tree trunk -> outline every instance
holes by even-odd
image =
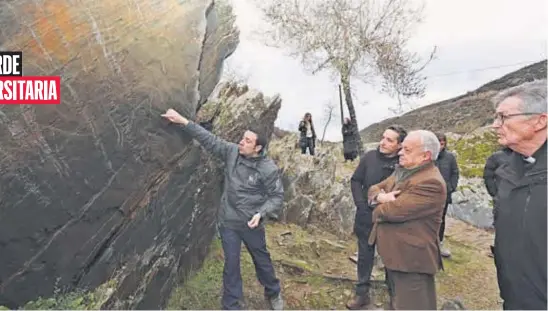
[[[351,92],[349,75],[341,75],[341,82],[343,90],[345,96],[345,100],[348,108],[349,114],[351,120],[351,124],[353,125],[354,138],[358,146],[358,153],[360,157],[363,153],[363,143],[359,134],[359,128],[357,122],[356,114],[355,109],[353,103]]]

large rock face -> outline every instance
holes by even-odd
[[[215,216],[221,190],[221,167],[177,127],[160,118],[161,113],[172,107],[192,118],[218,82],[223,60],[233,52],[238,42],[238,33],[233,27],[233,17],[229,10],[213,5],[213,0],[163,1],[142,1],[100,0],[78,4],[69,0],[19,1],[3,1],[0,5],[0,42],[2,50],[23,50],[25,75],[62,75],[62,104],[57,106],[0,106],[0,138],[2,156],[0,162],[0,304],[14,308],[40,296],[48,297],[57,289],[69,291],[96,287],[108,281],[112,286],[103,308],[131,309],[136,308],[157,309],[163,306],[171,290],[171,285],[201,263],[214,232]],[[216,122],[214,130],[228,140],[237,141],[242,131],[248,126],[249,113],[235,115],[229,122]],[[271,129],[279,107],[279,98],[275,105],[264,105],[256,109],[253,120]]]

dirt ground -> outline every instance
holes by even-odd
[[[356,244],[354,239],[340,240],[331,234],[311,229],[305,230],[295,225],[285,224],[270,224],[267,228],[267,243],[281,281],[287,309],[345,309],[345,303],[352,297],[354,284],[356,277],[356,265],[348,258],[356,252]],[[501,309],[493,259],[488,257],[489,247],[493,239],[493,233],[475,228],[457,220],[448,219],[446,245],[452,252],[452,258],[444,260],[445,270],[440,272],[436,278],[438,299],[438,308],[447,300],[460,300],[467,309]],[[215,239],[210,253],[202,268],[183,285],[173,291],[167,309],[220,309],[223,256],[219,241]],[[263,288],[256,279],[253,264],[247,251],[242,248],[242,277],[244,285],[245,305],[248,309],[268,309],[263,297]],[[384,272],[375,270],[372,275],[375,280],[374,300],[369,309],[381,309],[386,306],[387,294],[383,282]]]

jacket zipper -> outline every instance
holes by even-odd
[[[524,246],[525,248],[525,243],[523,243],[523,242],[526,237],[525,238],[526,219],[531,196],[532,188],[531,184],[533,181],[532,179],[529,184],[527,186],[527,195],[523,211],[522,218],[521,235],[520,242],[523,248]],[[525,176],[530,178],[533,176],[539,175],[544,173],[546,172],[540,171],[539,172],[535,172],[531,174],[525,174]],[[525,251],[525,249],[522,250]]]
[[[525,204],[522,217],[522,230],[524,229],[526,224],[525,223],[526,215],[528,210],[528,206],[530,202],[531,192],[531,184],[533,181],[534,180],[530,180],[530,181],[527,185],[528,190]],[[536,171],[538,172],[534,172],[531,174],[525,174],[525,177],[531,178],[531,177],[545,173],[544,171]]]
[[[523,232],[526,224],[526,216],[531,195],[531,187],[529,184],[528,188],[527,195],[525,203],[524,210],[522,216],[522,226],[521,230],[523,234]]]

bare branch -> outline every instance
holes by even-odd
[[[320,141],[323,144],[326,132],[326,131],[332,119],[337,117],[337,115],[334,111],[336,107],[335,103],[329,102],[325,104],[324,109],[324,115],[325,123],[324,125],[322,137]]]

